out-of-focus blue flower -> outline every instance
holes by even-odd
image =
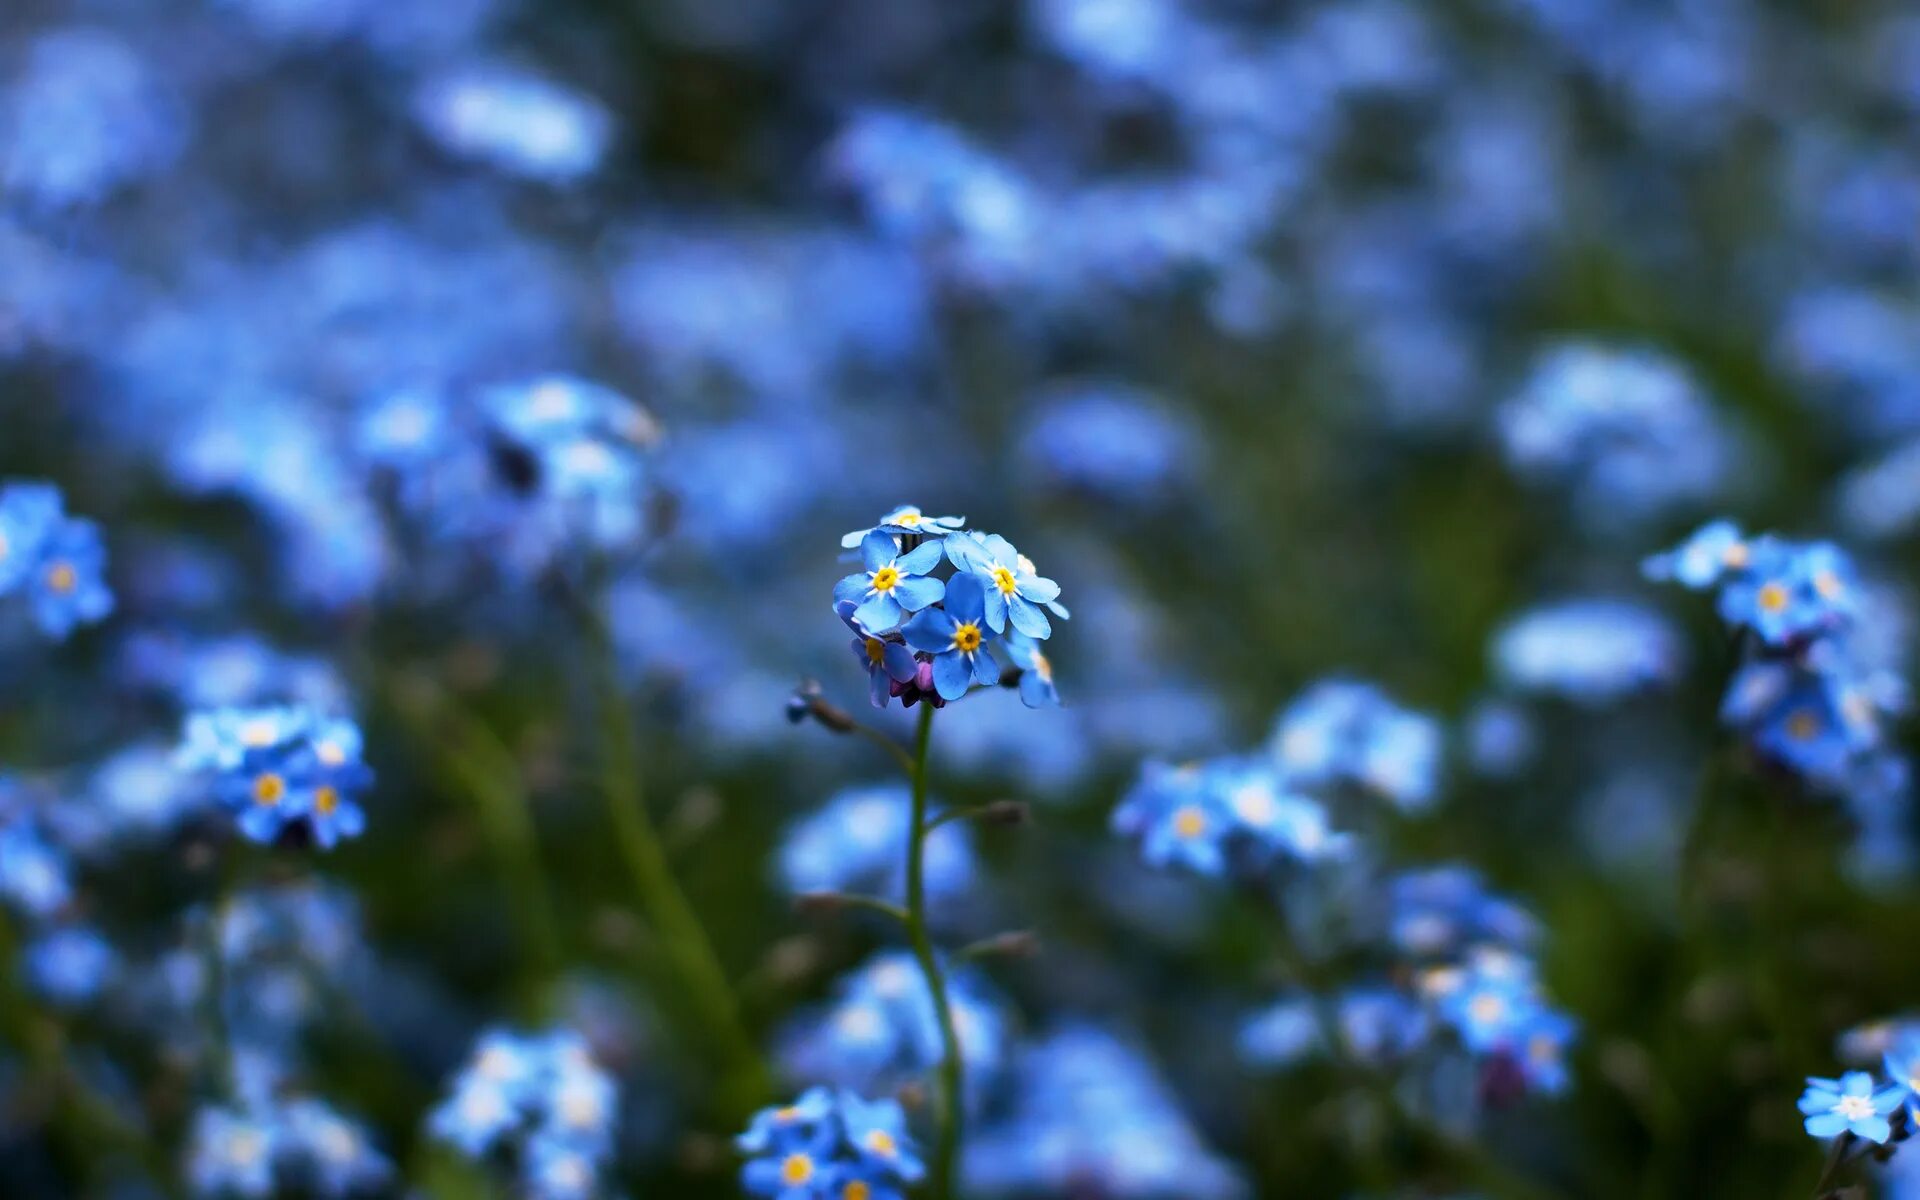
[[[904,853],[910,817],[910,797],[904,784],[849,788],[835,795],[821,810],[791,827],[777,856],[783,884],[796,894],[819,892],[879,893],[895,900],[904,897]],[[968,822],[947,822],[926,839],[925,884],[929,897],[936,902],[956,900],[973,884],[977,869]]]
[[[1752,548],[1733,522],[1721,519],[1712,521],[1703,526],[1673,550],[1649,557],[1643,564],[1643,572],[1648,579],[1658,582],[1676,582],[1693,590],[1703,590],[1717,585],[1730,573],[1746,569],[1751,561]]]
[[[1287,708],[1277,723],[1270,745],[1278,766],[1291,785],[1308,788],[1352,786],[1378,794],[1403,810],[1419,810],[1431,803],[1438,789],[1443,736],[1436,720],[1398,705],[1372,684],[1332,678],[1313,685]]]
[[[7,195],[47,209],[99,202],[118,188],[168,168],[186,141],[185,117],[173,97],[166,93],[140,56],[110,33],[98,29],[74,28],[45,33],[31,44],[23,72],[0,99],[0,180]]]
[[[428,1117],[430,1134],[475,1159],[509,1143],[522,1151],[523,1183],[541,1200],[597,1194],[600,1172],[612,1151],[618,1095],[613,1079],[594,1062],[583,1038],[561,1029],[532,1037],[498,1029],[483,1034],[469,1063],[451,1081],[446,1098]],[[577,1172],[584,1165],[589,1177],[582,1182]]]
[[[1193,431],[1175,419],[1144,392],[1118,384],[1087,384],[1058,389],[1045,397],[1021,441],[1020,453],[1037,477],[1058,488],[1081,493],[1124,508],[1138,508],[1164,500],[1193,473],[1200,455]]]
[[[1525,476],[1559,480],[1571,491],[1584,518],[1595,525],[1616,524],[1656,515],[1679,505],[1712,497],[1722,485],[1734,449],[1729,436],[1690,376],[1677,364],[1649,350],[1621,350],[1571,343],[1545,352],[1520,394],[1500,412],[1501,433],[1510,463]]]
[[[197,1112],[190,1137],[186,1171],[189,1185],[196,1196],[212,1198],[236,1194],[250,1198],[270,1196],[275,1191],[274,1166],[285,1131],[275,1114],[250,1114],[230,1109],[209,1106]]]
[[[1883,1053],[1883,1067],[1892,1083],[1905,1089],[1904,1100],[1911,1118],[1920,1115],[1920,1029],[1906,1024],[1891,1035],[1892,1041]]]
[[[1484,775],[1495,778],[1509,777],[1523,768],[1534,756],[1537,749],[1537,736],[1531,718],[1516,705],[1497,701],[1488,701],[1477,705],[1468,715],[1463,736],[1468,759],[1474,769]]]
[[[112,611],[114,600],[104,580],[105,554],[98,527],[89,521],[65,516],[60,491],[48,484],[15,481],[0,487],[0,598],[17,589],[24,590],[35,624],[49,637],[63,641],[78,625],[96,623]]]
[[[361,758],[361,731],[350,721],[328,718],[305,708],[219,709],[190,716],[175,762],[181,769],[206,776],[216,799],[234,816],[239,830],[250,839],[271,844],[290,828],[299,827],[324,849],[330,849],[343,837],[354,837],[364,830],[365,817],[356,797],[372,784],[373,774]]]
[[[886,1091],[920,1076],[938,1064],[944,1054],[938,1019],[923,977],[910,953],[882,953],[836,984],[833,1001],[819,1011],[803,1016],[786,1036],[782,1057],[794,1074],[868,1092]],[[970,1101],[977,1100],[1004,1070],[1009,1044],[1009,1020],[1004,1003],[991,994],[983,980],[969,970],[953,971],[948,981],[949,1002],[968,1083]]]
[[[46,917],[64,907],[73,895],[67,856],[45,838],[32,819],[4,803],[7,785],[5,779],[0,779],[0,895],[31,916]]]
[[[1397,949],[1418,961],[1457,955],[1472,945],[1492,943],[1524,949],[1539,937],[1538,922],[1521,907],[1487,890],[1479,874],[1468,867],[1453,865],[1407,871],[1393,878],[1388,888],[1389,936]]]
[[[1898,1110],[1906,1094],[1904,1085],[1881,1086],[1867,1071],[1852,1071],[1836,1079],[1809,1077],[1798,1106],[1805,1118],[1805,1130],[1810,1136],[1831,1139],[1847,1132],[1877,1144],[1886,1143],[1893,1134],[1889,1116]]]
[[[1292,791],[1268,760],[1224,759],[1175,767],[1149,761],[1112,816],[1114,832],[1139,842],[1143,859],[1151,866],[1177,865],[1204,875],[1220,875],[1230,869],[1259,870],[1279,861],[1315,862],[1344,856],[1352,848],[1350,836],[1332,831],[1324,806]]]
[[[853,619],[868,630],[883,634],[898,629],[907,614],[917,613],[942,600],[948,589],[942,581],[927,574],[942,561],[942,543],[930,540],[903,552],[896,537],[876,530],[866,535],[860,543],[862,570],[842,579],[834,590],[836,603],[854,603]]]
[[[483,160],[512,175],[559,185],[576,182],[598,169],[614,134],[612,117],[602,105],[576,91],[526,71],[499,64],[462,66],[427,78],[414,97],[414,114],[427,133],[451,153]]]
[[[317,1100],[302,1098],[289,1101],[281,1111],[278,1153],[290,1160],[293,1173],[308,1183],[318,1195],[331,1198],[344,1198],[386,1185],[393,1175],[393,1164],[376,1149],[366,1129]]]
[[[737,1146],[748,1158],[741,1172],[742,1186],[749,1194],[781,1200],[842,1200],[847,1196],[868,1200],[897,1197],[926,1174],[906,1127],[905,1113],[891,1097],[869,1102],[848,1091],[813,1088],[789,1106],[764,1110],[755,1116],[748,1131],[738,1137]]]
[[[75,1007],[93,1000],[111,982],[118,969],[118,957],[112,946],[95,930],[82,926],[66,926],[44,934],[25,949],[25,970],[27,981],[36,992],[60,1007]]]
[[[1493,659],[1504,682],[1517,690],[1553,693],[1588,704],[1606,703],[1647,686],[1669,682],[1681,667],[1683,652],[1677,631],[1655,610],[1642,604],[1616,599],[1578,599],[1537,607],[1510,621],[1494,636]]]
[[[1175,1195],[1191,1200],[1234,1200],[1247,1192],[1235,1169],[1207,1148],[1150,1063],[1135,1049],[1100,1029],[1070,1024],[1029,1045],[1018,1064],[1011,1108],[1002,1118],[969,1138],[963,1162],[964,1190],[985,1195],[1070,1195],[1089,1188],[1108,1196],[1138,1198]]]

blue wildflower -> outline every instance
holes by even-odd
[[[913,537],[941,537],[964,530],[965,518],[958,516],[927,516],[917,506],[906,505],[895,508],[884,515],[872,527],[850,531],[842,536],[841,546],[847,549],[857,549],[869,535],[876,532],[890,535]]]
[[[1883,1052],[1883,1066],[1891,1081],[1905,1089],[1904,1101],[1912,1118],[1920,1121],[1920,1027],[1905,1025],[1890,1034],[1892,1043]]]
[[[1673,550],[1649,557],[1642,564],[1643,575],[1655,582],[1676,582],[1695,591],[1718,585],[1728,573],[1745,569],[1751,560],[1751,547],[1734,522],[1722,519],[1708,522]]]
[[[918,651],[932,655],[932,682],[941,699],[950,702],[964,697],[972,685],[993,686],[999,682],[1000,669],[986,647],[991,636],[986,618],[988,591],[976,574],[960,573],[946,585],[944,607],[923,609],[903,630],[907,643]],[[938,554],[940,543],[926,542],[915,553],[932,548]]]
[[[275,1113],[254,1114],[218,1107],[203,1108],[195,1117],[190,1138],[186,1171],[191,1190],[198,1196],[213,1197],[235,1194],[247,1197],[266,1197],[274,1193],[274,1162],[285,1132]]]
[[[1373,685],[1333,678],[1313,685],[1282,713],[1270,744],[1278,766],[1292,785],[1306,788],[1352,785],[1382,796],[1403,810],[1417,810],[1431,803],[1438,789],[1442,749],[1441,729],[1435,719],[1399,706]]]
[[[75,1007],[94,999],[110,983],[118,969],[118,957],[111,945],[94,929],[70,925],[42,935],[27,947],[25,953],[25,971],[28,982],[36,992],[60,1007]]]
[[[104,580],[105,550],[97,527],[92,522],[67,518],[52,526],[41,543],[39,557],[30,580],[30,602],[37,624],[47,636],[64,640],[77,625],[96,623],[113,611],[114,599]]]
[[[414,114],[426,132],[450,152],[486,161],[511,174],[555,185],[573,184],[595,170],[603,159],[614,133],[612,116],[599,103],[574,90],[517,69],[494,64],[461,67],[429,78],[416,92]]]
[[[1810,1136],[1831,1139],[1847,1132],[1877,1144],[1885,1144],[1893,1134],[1888,1117],[1900,1107],[1906,1092],[1904,1085],[1878,1086],[1872,1075],[1863,1071],[1851,1071],[1836,1079],[1809,1077],[1798,1106],[1805,1118],[1805,1129]]]
[[[937,1010],[914,958],[906,952],[881,953],[835,985],[832,1001],[818,1012],[805,1015],[784,1040],[782,1061],[793,1074],[867,1092],[889,1091],[925,1074],[939,1063],[944,1053]],[[972,1100],[1002,1071],[1011,1038],[1006,1007],[976,973],[963,969],[949,973],[948,1000]]]
[[[1020,672],[1018,689],[1021,700],[1029,708],[1058,707],[1061,702],[1055,682],[1052,664],[1037,642],[1016,630],[1008,633],[998,645],[1011,664]]]
[[[308,1180],[318,1196],[342,1198],[380,1188],[393,1177],[393,1164],[376,1148],[365,1127],[316,1100],[305,1098],[288,1101],[281,1112],[280,1152],[292,1162],[298,1175]]]
[[[781,1200],[874,1200],[896,1194],[925,1175],[913,1143],[906,1131],[905,1116],[898,1102],[889,1098],[868,1102],[850,1092],[814,1088],[792,1105],[756,1113],[748,1130],[735,1143],[748,1158],[741,1172],[742,1187],[752,1195]]]
[[[1043,606],[1064,618],[1068,613],[1057,603],[1061,588],[1053,580],[1038,576],[1032,563],[1003,537],[972,532],[945,539],[946,554],[956,568],[977,578],[982,585],[987,625],[997,634],[1005,632],[1009,623],[1022,634],[1041,641],[1050,636],[1051,626]]]
[[[0,486],[0,596],[8,593],[30,576],[41,562],[41,547],[62,516],[62,501],[58,489],[47,483],[16,482]]]
[[[363,831],[366,818],[355,797],[372,783],[372,773],[361,759],[361,733],[351,721],[324,718],[304,708],[222,709],[190,716],[176,762],[184,769],[211,775],[214,798],[234,816],[241,833],[253,840],[269,844],[297,825],[324,849]]]
[[[562,1029],[533,1037],[497,1029],[483,1033],[468,1064],[454,1077],[445,1100],[429,1115],[428,1132],[471,1158],[482,1158],[504,1144],[520,1149],[525,1179],[533,1196],[558,1199],[598,1194],[600,1170],[611,1153],[618,1092],[612,1078],[594,1062],[583,1038]]]
[[[877,892],[893,900],[904,898],[904,861],[910,809],[910,797],[904,783],[850,787],[835,794],[822,808],[797,822],[786,834],[777,857],[782,883],[793,892]],[[947,822],[927,836],[925,847],[925,888],[934,901],[957,900],[972,885],[978,870],[969,822]]]
[[[941,542],[929,541],[903,553],[895,536],[875,531],[866,535],[859,544],[863,570],[843,578],[835,588],[835,603],[855,603],[853,619],[871,633],[888,633],[899,627],[906,614],[919,612],[941,601],[947,591],[947,584],[926,574],[940,563],[942,555]]]
[[[1605,703],[1650,685],[1668,682],[1676,673],[1684,656],[1677,633],[1661,615],[1646,606],[1614,599],[1578,599],[1534,608],[1511,621],[1496,634],[1492,656],[1505,683],[1518,690],[1553,693],[1587,704]]]
[[[893,692],[892,685],[909,683],[915,679],[918,665],[912,650],[901,641],[892,636],[874,636],[854,616],[859,605],[850,600],[836,601],[835,611],[855,634],[851,646],[856,659],[868,673],[870,703],[877,708],[885,708]]]

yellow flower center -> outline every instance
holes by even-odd
[[[275,805],[285,796],[286,784],[281,776],[271,773],[259,775],[255,780],[252,789],[252,795],[256,804],[268,807]]]
[[[870,664],[877,665],[882,663],[884,656],[885,644],[878,639],[869,638],[865,640],[865,651]]]
[[[58,593],[66,594],[74,590],[78,582],[77,572],[73,566],[66,562],[56,562],[46,571],[46,581],[49,588]]]
[[[314,804],[317,811],[323,816],[331,815],[338,807],[340,799],[338,791],[330,786],[322,786],[315,791]]]
[[[990,574],[995,587],[1004,595],[1010,596],[1016,593],[1018,589],[1017,579],[1012,571],[1003,566],[995,566]]]
[[[871,574],[870,585],[874,591],[884,594],[894,589],[900,581],[900,572],[894,567],[890,565],[881,568]]]
[[[952,636],[952,648],[961,652],[969,654],[979,651],[984,636],[977,624],[969,622],[958,625]]]
[[[1764,612],[1778,612],[1785,608],[1789,599],[1787,589],[1776,581],[1761,586],[1757,596],[1757,604]]]
[[[866,1142],[868,1149],[883,1157],[891,1158],[897,1153],[897,1141],[887,1132],[883,1130],[873,1130],[867,1135]]]
[[[811,1157],[803,1153],[795,1153],[784,1160],[781,1167],[781,1179],[786,1185],[796,1187],[808,1183],[816,1171]]]
[[[261,719],[247,723],[240,731],[240,739],[244,744],[254,747],[264,747],[273,744],[278,734],[277,726],[271,720]]]
[[[903,512],[896,516],[893,523],[909,528],[917,527],[921,520],[920,514],[911,512]]]
[[[870,1200],[871,1194],[871,1187],[863,1181],[855,1180],[846,1184],[842,1192],[842,1200]]]
[[[1189,805],[1180,809],[1175,813],[1173,823],[1176,834],[1181,838],[1191,840],[1202,836],[1207,828],[1207,819],[1204,813],[1197,807]]]

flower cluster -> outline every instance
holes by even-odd
[[[1284,777],[1295,786],[1311,789],[1349,787],[1383,798],[1404,811],[1422,810],[1437,794],[1442,759],[1442,736],[1437,720],[1400,706],[1373,684],[1339,678],[1321,681],[1304,691],[1278,718],[1269,749]]]
[[[246,1108],[204,1107],[195,1115],[185,1171],[194,1196],[262,1198],[296,1192],[331,1198],[373,1194],[390,1184],[393,1166],[376,1148],[362,1125],[313,1098],[270,1100]]]
[[[871,700],[881,708],[894,696],[909,706],[923,699],[938,707],[965,696],[974,685],[993,686],[1002,682],[1003,666],[989,650],[998,645],[1008,668],[1018,673],[1021,698],[1032,708],[1058,703],[1050,664],[1037,645],[1052,635],[1049,613],[1064,620],[1069,614],[1059,602],[1060,588],[1002,537],[966,529],[963,517],[932,517],[909,505],[889,512],[873,528],[847,533],[841,544],[856,553],[862,568],[835,585],[835,609],[855,633],[854,652],[869,675]],[[946,579],[935,573],[950,567]]]
[[[385,395],[365,408],[359,427],[359,445],[366,462],[385,478],[411,526],[430,542],[480,555],[511,575],[531,577],[570,557],[631,551],[650,532],[652,471],[646,456],[660,434],[651,416],[627,397],[607,387],[569,376],[549,375],[483,389],[474,395],[410,390]]]
[[[889,1098],[869,1102],[850,1092],[820,1087],[808,1090],[790,1105],[762,1110],[736,1142],[738,1149],[748,1158],[740,1177],[748,1194],[780,1200],[904,1200],[907,1188],[921,1180],[925,1170],[906,1128],[906,1117],[898,1102]]]
[[[104,579],[106,553],[96,524],[65,514],[62,494],[52,485],[34,482],[0,483],[0,601],[12,596],[21,596],[36,626],[49,638],[65,639],[79,626],[98,622],[111,613],[115,600]]]
[[[1892,665],[1901,651],[1897,630],[1880,600],[1863,584],[1849,555],[1829,542],[1793,542],[1767,535],[1746,538],[1731,521],[1715,521],[1701,528],[1678,547],[1645,562],[1648,577],[1698,590],[1718,589],[1718,612],[1728,627],[1743,636],[1744,655],[1721,704],[1722,722],[1741,733],[1757,754],[1824,791],[1848,797],[1864,821],[1905,793],[1907,764],[1891,747],[1886,721],[1907,707],[1908,686]]]
[[[942,1048],[938,1017],[925,981],[910,953],[890,952],[879,955],[837,983],[831,1001],[818,1012],[802,1014],[785,1039],[783,1059],[795,1077],[821,1081],[867,1093],[885,1092],[921,1078],[941,1061]],[[990,1087],[1004,1067],[1010,1040],[1010,1020],[1005,1004],[994,997],[986,981],[971,970],[948,972],[947,991],[971,1101]]]
[[[1292,790],[1287,775],[1269,758],[1247,757],[1178,765],[1148,762],[1110,820],[1116,833],[1139,842],[1143,859],[1152,867],[1177,866],[1206,875],[1255,872],[1285,861],[1308,863],[1344,856],[1353,846],[1349,835],[1333,831],[1322,803]]]
[[[1853,1069],[1834,1078],[1810,1077],[1798,1104],[1807,1134],[1820,1139],[1847,1138],[1877,1145],[1907,1141],[1920,1126],[1920,1022],[1904,1019],[1878,1022],[1850,1031],[1841,1040],[1842,1057],[1852,1061],[1873,1060],[1878,1070]]]
[[[612,1078],[595,1063],[584,1040],[567,1030],[527,1036],[496,1029],[481,1035],[469,1062],[453,1079],[446,1098],[430,1115],[429,1128],[434,1137],[473,1159],[504,1151],[516,1156],[523,1187],[535,1200],[583,1200],[601,1194],[600,1171],[612,1152],[617,1089]]]
[[[1582,518],[1595,526],[1654,515],[1680,504],[1713,496],[1727,473],[1735,446],[1686,368],[1662,354],[1648,349],[1614,349],[1586,343],[1557,346],[1543,353],[1522,391],[1500,412],[1500,428],[1508,458],[1516,470],[1528,476],[1558,480],[1571,492]]]
[[[343,838],[359,836],[365,826],[365,815],[356,797],[372,784],[373,774],[362,759],[362,734],[353,721],[325,716],[305,707],[222,708],[189,716],[175,762],[181,769],[207,778],[216,801],[233,816],[237,827],[250,840],[271,845],[286,836],[303,837],[327,850]]]

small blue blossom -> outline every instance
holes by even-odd
[[[1920,1120],[1920,1028],[1905,1024],[1891,1035],[1892,1041],[1883,1053],[1883,1065],[1887,1075],[1893,1083],[1905,1089],[1904,1101],[1911,1119]]]
[[[1381,796],[1403,810],[1416,811],[1430,804],[1438,789],[1442,747],[1441,729],[1435,719],[1399,706],[1373,685],[1333,678],[1313,685],[1282,714],[1269,744],[1281,771],[1295,786],[1309,788],[1352,785]]]
[[[904,898],[904,865],[911,799],[904,783],[847,788],[835,794],[820,810],[796,823],[786,834],[777,858],[782,884],[797,895],[813,892],[876,892],[892,900]],[[978,873],[969,822],[947,822],[927,836],[925,847],[925,888],[937,907],[963,897]]]
[[[291,828],[297,828],[326,850],[343,838],[356,836],[364,830],[365,818],[356,796],[372,784],[373,774],[361,758],[362,741],[359,729],[350,721],[326,718],[305,708],[221,709],[190,716],[176,762],[182,769],[209,776],[214,798],[235,817],[237,827],[251,840],[270,844]]]
[[[1000,649],[1012,666],[1020,672],[1018,689],[1022,702],[1029,708],[1059,707],[1061,703],[1051,662],[1038,643],[1016,630],[1008,633],[999,643]]]
[[[1722,519],[1708,522],[1673,550],[1649,557],[1642,564],[1643,575],[1655,582],[1675,582],[1694,590],[1703,590],[1719,584],[1727,574],[1745,569],[1751,560],[1752,549],[1734,522]]]
[[[866,1092],[889,1091],[923,1075],[939,1063],[944,1053],[938,1015],[917,963],[908,952],[882,953],[836,983],[830,1004],[802,1017],[785,1038],[782,1060],[792,1074]],[[968,1082],[968,1100],[979,1098],[1003,1070],[1011,1039],[1007,1007],[974,971],[962,969],[949,973],[948,998]]]
[[[583,1038],[561,1029],[532,1037],[497,1028],[482,1035],[468,1064],[452,1080],[446,1097],[428,1117],[428,1133],[471,1158],[483,1159],[502,1145],[520,1149],[525,1183],[538,1200],[562,1200],[599,1194],[600,1173],[612,1152],[618,1093],[613,1078],[595,1063]]]
[[[852,600],[837,601],[834,609],[854,634],[851,647],[856,659],[868,673],[870,703],[877,708],[884,708],[893,694],[893,685],[909,683],[915,679],[919,665],[910,647],[893,636],[876,636],[867,630],[855,616],[858,605]]]
[[[1016,631],[1040,641],[1050,637],[1051,626],[1043,607],[1064,618],[1068,613],[1057,603],[1061,588],[1053,580],[1038,576],[1032,563],[1001,536],[968,532],[945,540],[946,555],[957,569],[978,579],[984,599],[986,624],[997,634],[1006,632],[1009,622]]]
[[[842,536],[841,546],[846,549],[857,549],[869,535],[877,532],[895,536],[918,537],[941,537],[964,530],[965,518],[958,516],[928,516],[915,506],[907,505],[892,509],[869,528],[850,531]]]
[[[48,483],[14,482],[0,486],[0,596],[8,593],[31,575],[41,561],[41,547],[62,518],[63,504],[59,490]]]
[[[52,931],[36,939],[25,949],[25,971],[28,982],[36,992],[60,1007],[75,1007],[91,1001],[112,981],[118,969],[118,957],[110,944],[96,931],[86,927],[70,926]]]
[[[235,1194],[249,1198],[270,1196],[275,1191],[274,1164],[286,1131],[273,1113],[254,1115],[226,1108],[211,1107],[202,1109],[195,1117],[190,1139],[186,1171],[190,1188],[196,1196],[212,1198]]]
[[[1000,681],[1000,669],[987,647],[992,635],[987,626],[987,589],[974,574],[957,574],[946,587],[944,608],[928,608],[916,615],[903,631],[908,644],[920,652],[932,655],[932,679],[940,699],[950,702],[964,697],[972,685],[993,686]],[[919,549],[939,549],[939,543],[928,542]]]
[[[598,168],[614,135],[612,117],[600,104],[574,90],[529,73],[500,65],[464,66],[429,78],[415,94],[414,114],[426,132],[450,152],[486,161],[511,174],[555,185],[575,184]]]
[[[1798,1106],[1805,1118],[1805,1130],[1810,1136],[1829,1139],[1849,1133],[1877,1144],[1885,1144],[1893,1134],[1888,1117],[1899,1109],[1907,1092],[1905,1085],[1878,1086],[1872,1075],[1863,1071],[1851,1071],[1836,1079],[1809,1077]]]
[[[1492,654],[1503,681],[1515,690],[1553,693],[1587,704],[1602,704],[1651,685],[1669,682],[1679,670],[1683,657],[1679,636],[1665,618],[1649,607],[1622,600],[1583,599],[1542,606],[1521,614],[1496,633]]]
[[[914,1144],[907,1132],[905,1115],[898,1102],[889,1098],[867,1102],[851,1092],[814,1088],[792,1105],[760,1111],[735,1144],[748,1159],[741,1172],[742,1187],[751,1195],[781,1200],[844,1200],[847,1195],[875,1200],[885,1196],[898,1196],[904,1188],[919,1181],[925,1173]],[[864,1185],[860,1190],[845,1186],[855,1180]]]
[[[867,534],[859,544],[863,570],[842,579],[835,589],[835,602],[856,604],[851,618],[868,631],[885,634],[899,628],[906,614],[916,613],[941,601],[948,589],[943,582],[926,574],[940,563],[943,551],[939,542],[929,541],[903,553],[895,536],[877,531]]]

